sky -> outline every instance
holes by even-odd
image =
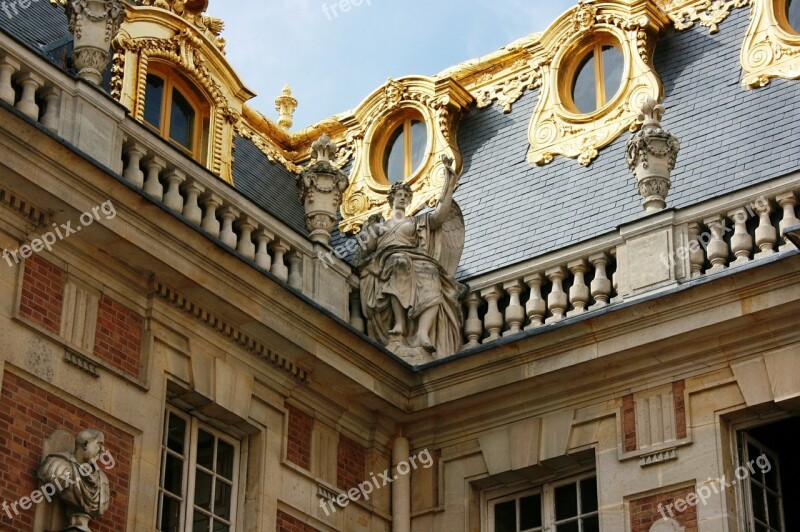
[[[274,100],[288,83],[299,104],[294,116],[294,132],[320,120],[354,108],[389,78],[398,78],[408,75],[434,75],[447,68],[494,51],[511,42],[544,29],[562,13],[576,4],[576,0],[239,0],[211,0],[207,14],[224,19],[227,57],[246,85],[258,95],[248,105],[277,121]]]

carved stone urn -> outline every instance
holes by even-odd
[[[312,162],[298,177],[297,183],[300,190],[300,198],[304,205],[306,225],[310,233],[311,240],[326,245],[330,244],[332,230],[337,219],[338,210],[341,204],[342,195],[349,185],[348,177],[330,161],[335,155],[338,147],[326,134],[312,144]]]
[[[74,38],[74,49],[72,57],[74,66],[78,72],[79,77],[97,85],[102,84],[102,76],[110,58],[109,50],[112,41],[116,35],[125,16],[125,9],[121,0],[51,0],[52,3],[63,6],[67,15],[69,28]]]
[[[678,139],[669,132],[662,128],[660,120],[664,113],[664,107],[651,98],[647,98],[643,105],[638,119],[643,122],[641,129],[630,138],[627,145],[627,164],[636,177],[638,192],[643,198],[643,206],[646,212],[655,212],[666,208],[666,200],[671,184],[671,172],[674,168],[680,147]]]

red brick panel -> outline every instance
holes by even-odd
[[[337,486],[345,491],[358,486],[366,477],[366,449],[362,446],[347,437],[340,435],[338,446],[337,459]]]
[[[318,532],[317,529],[297,519],[290,515],[278,510],[277,519],[277,532]]]
[[[138,378],[140,374],[141,354],[143,335],[144,321],[142,317],[120,303],[104,295],[101,299],[99,306],[95,340],[94,355],[122,372]]]
[[[673,392],[676,421],[676,438],[681,439],[687,437],[687,427],[684,397],[685,385],[685,380],[681,380],[673,383]]]
[[[675,505],[676,501],[693,501],[695,494],[695,487],[691,486],[649,496],[630,501],[631,532],[648,532],[650,528],[657,520],[667,518],[673,519],[683,526],[686,532],[697,532],[698,528],[697,523],[696,500],[694,505],[680,504],[676,510]],[[688,497],[692,493],[692,497]]]
[[[65,276],[63,271],[55,265],[34,254],[25,261],[20,303],[20,315],[34,322],[59,335],[61,320],[65,281]]]
[[[287,459],[297,465],[307,470],[311,470],[311,455],[313,418],[296,408],[289,406],[288,409],[289,418],[288,422],[287,453]]]
[[[115,462],[114,466],[105,470],[110,482],[111,504],[105,515],[92,521],[91,529],[98,532],[118,532],[125,530],[127,515],[130,469],[133,440],[132,436],[107,423],[20,377],[6,371],[3,379],[0,397],[0,502],[5,501],[9,506],[23,497],[29,497],[33,491],[39,488],[36,473],[41,460],[44,441],[57,430],[64,430],[74,435],[82,430],[91,428],[102,431],[105,436],[105,445]],[[18,505],[19,515],[10,510],[13,520],[4,512],[0,512],[0,530],[32,530],[35,512],[35,506],[24,512]]]
[[[637,447],[635,413],[635,408],[633,396],[634,395],[630,394],[623,397],[623,427],[624,449],[626,452],[635,451]]]

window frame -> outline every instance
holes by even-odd
[[[158,127],[143,118],[142,123],[175,147],[189,155],[202,164],[206,164],[209,150],[207,145],[209,134],[211,107],[207,99],[198,88],[189,82],[178,72],[166,66],[156,62],[151,64],[147,71],[147,76],[156,76],[163,81],[160,122]],[[170,136],[171,122],[171,114],[173,99],[173,90],[177,90],[191,107],[194,113],[194,122],[191,136],[192,146],[188,148]],[[141,108],[146,108],[147,91],[145,83],[144,101]]]
[[[790,23],[788,12],[791,1],[797,2],[800,7],[800,0],[774,0],[772,3],[773,15],[779,26],[792,40],[796,40],[800,39],[800,27],[796,28]]]
[[[595,33],[590,36],[571,53],[562,60],[561,73],[559,77],[559,94],[562,106],[571,114],[582,117],[593,117],[601,114],[608,108],[614,104],[624,92],[628,82],[629,60],[625,46],[613,35],[609,33]],[[573,94],[576,81],[582,65],[590,52],[593,56],[594,62],[595,107],[592,111],[586,112],[581,111],[575,103]],[[622,73],[617,90],[613,95],[607,95],[605,85],[602,50],[604,46],[610,46],[618,50],[622,57],[623,65]]]
[[[156,531],[161,531],[161,522],[163,513],[164,479],[166,473],[165,460],[166,454],[178,454],[168,448],[166,440],[168,431],[169,416],[173,415],[180,418],[185,422],[184,445],[184,456],[180,457],[183,463],[181,489],[179,530],[185,530],[192,524],[195,510],[194,497],[197,466],[197,444],[199,431],[202,430],[227,443],[233,447],[234,453],[231,486],[229,532],[236,532],[238,512],[238,496],[240,477],[240,462],[242,442],[231,436],[211,426],[197,418],[171,405],[167,405],[164,411],[160,448],[159,482],[157,489],[156,520]],[[217,456],[215,445],[214,460],[216,465]],[[201,514],[208,515],[206,511],[200,509]],[[212,484],[212,502],[213,498],[214,483]],[[217,480],[215,472],[212,480]]]
[[[387,150],[391,148],[389,142],[399,127],[403,127],[404,140],[403,145],[404,171],[405,177],[397,182],[409,182],[424,168],[429,157],[432,143],[431,130],[422,112],[412,107],[407,107],[394,115],[387,120],[375,136],[377,140],[372,151],[371,164],[373,178],[380,186],[391,187],[392,183],[384,168],[384,160],[387,155]],[[421,162],[413,169],[413,155],[411,131],[414,120],[422,123],[426,131],[426,140]]]
[[[779,527],[775,527],[770,524],[764,524],[767,528],[781,532],[786,532],[783,499],[783,488],[780,482],[780,470],[779,457],[777,453],[746,432],[746,430],[742,430],[739,434],[740,442],[740,448],[737,454],[738,466],[747,468],[748,461],[756,459],[749,456],[748,444],[758,448],[767,456],[778,480],[778,488],[777,497],[779,504],[780,522]],[[753,509],[752,475],[748,474],[740,483],[743,507],[745,514],[744,524],[749,532],[755,530],[755,515]],[[769,517],[768,505],[764,504],[768,519]],[[767,490],[774,491],[766,486],[762,486]]]
[[[491,493],[482,493],[485,520],[483,522],[483,531],[488,532],[495,532],[494,525],[494,507],[510,500],[519,500],[527,496],[539,494],[541,498],[542,516],[542,524],[541,531],[552,531],[556,528],[555,492],[556,488],[571,484],[579,485],[581,481],[595,476],[598,502],[598,509],[593,512],[585,513],[579,513],[573,520],[594,515],[600,516],[599,485],[599,477],[595,468],[593,468],[561,478],[552,478],[535,486],[527,485],[522,489],[519,485],[495,490]],[[580,490],[578,486],[578,501],[580,501]],[[517,518],[517,527],[519,524],[519,512]]]

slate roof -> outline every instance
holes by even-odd
[[[8,1],[0,3],[0,29],[13,36],[31,48],[44,55],[62,68],[67,69],[67,59],[71,53],[72,36],[67,27],[67,20],[63,8],[51,5],[48,0],[33,0],[27,8],[20,7],[19,2]]]

